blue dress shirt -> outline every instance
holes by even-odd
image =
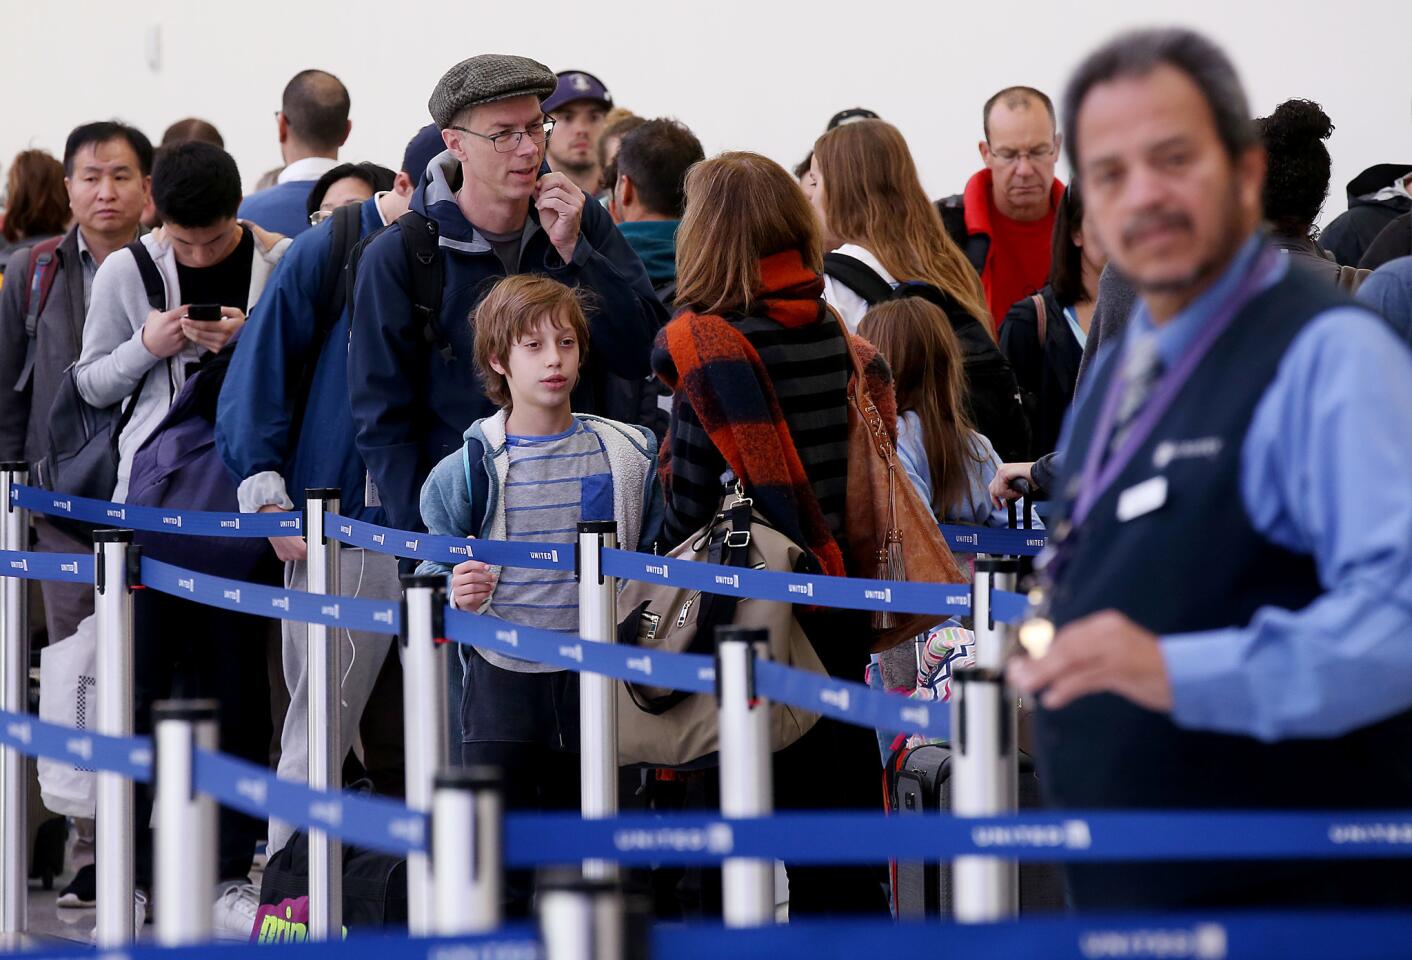
[[[1241,450],[1240,497],[1253,528],[1277,545],[1313,557],[1325,594],[1299,612],[1271,607],[1259,609],[1248,625],[1161,638],[1161,648],[1173,694],[1175,723],[1189,728],[1275,739],[1336,736],[1412,708],[1412,352],[1375,313],[1351,304],[1320,313],[1295,338],[1258,405]],[[1159,351],[1168,369],[1254,264],[1264,240],[1252,235],[1220,279],[1164,325],[1157,327],[1140,301],[1124,339],[1104,349],[1097,363],[1108,364],[1136,338],[1155,330]],[[1081,387],[1075,405],[1086,401],[1092,376]],[[1207,531],[1213,549],[1219,549],[1220,531]],[[1288,265],[1282,261],[1268,282],[1282,278]],[[1190,584],[1193,603],[1200,603],[1200,584]],[[1069,422],[1059,448],[1065,449],[1073,423]]]

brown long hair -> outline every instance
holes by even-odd
[[[27,238],[64,233],[71,218],[63,164],[44,150],[31,149],[16,154],[11,166],[6,187],[7,203],[3,232],[4,238],[11,243]]]
[[[973,427],[965,410],[965,383],[962,349],[943,310],[917,296],[881,303],[866,313],[857,332],[875,345],[893,370],[898,413],[915,411],[921,423],[922,439],[927,456],[933,496],[932,509],[939,518],[965,497],[968,489],[969,463],[981,461],[972,437]]]
[[[829,232],[843,243],[855,243],[870,251],[896,280],[930,283],[949,294],[989,331],[992,326],[979,276],[947,232],[937,211],[922,187],[912,155],[901,133],[886,121],[869,119],[852,122],[828,131],[815,142],[814,153],[823,181],[823,206]]]
[[[751,152],[728,152],[692,165],[685,179],[686,208],[677,233],[677,305],[707,314],[744,310],[761,285],[760,260],[786,250],[798,250],[805,265],[816,272],[822,272],[822,241],[817,217],[796,181],[776,162]]]

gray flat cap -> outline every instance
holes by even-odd
[[[548,67],[532,59],[513,55],[483,54],[464,60],[448,70],[437,84],[428,102],[428,109],[437,127],[443,129],[451,125],[456,115],[468,107],[532,93],[542,100],[555,90],[559,78]]]

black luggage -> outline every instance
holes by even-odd
[[[950,812],[951,747],[944,744],[925,744],[914,748],[902,748],[892,754],[887,771],[887,796],[890,813],[903,816],[929,811]],[[895,861],[890,866],[893,914],[900,920],[951,915],[953,909],[950,864]],[[1065,906],[1063,876],[1057,864],[1022,863],[1019,872],[1021,913],[1061,911]],[[1022,752],[1019,759],[1019,809],[1024,810],[1041,808],[1039,784],[1031,758]]]
[[[407,864],[404,858],[345,844],[343,848],[343,924],[349,930],[406,926],[408,915]],[[264,871],[260,893],[260,904],[275,906],[287,900],[297,900],[308,895],[308,840],[305,831],[297,831],[281,850],[270,856]]]

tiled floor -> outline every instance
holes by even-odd
[[[29,892],[28,936],[17,941],[0,937],[0,953],[18,949],[40,949],[65,942],[91,944],[93,930],[96,923],[96,908],[81,909],[59,908],[56,904],[59,893],[74,875],[73,867],[64,876],[56,880],[52,890],[44,891],[38,881],[31,881]],[[139,941],[154,940],[154,927],[150,921],[144,925],[138,936]],[[251,878],[258,885],[261,879],[259,862]]]
[[[31,881],[29,911],[29,941],[21,946],[30,949],[37,949],[47,944],[51,946],[57,941],[67,941],[88,944],[92,942],[92,932],[97,919],[95,908],[79,909],[60,909],[55,905],[59,892],[73,876],[71,869],[66,875],[56,881],[53,890],[43,891],[37,881]],[[152,925],[145,925],[140,939],[152,939]]]

